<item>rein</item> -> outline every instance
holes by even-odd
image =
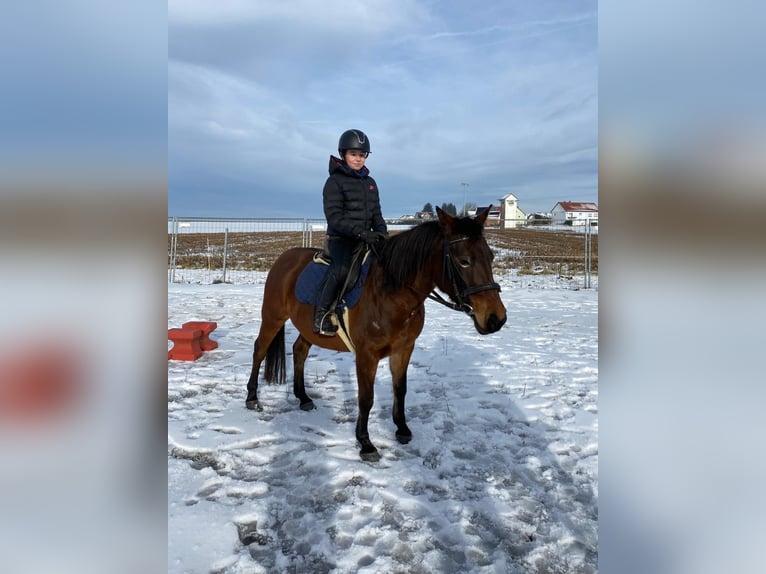
[[[442,282],[446,283],[447,276],[455,294],[456,303],[445,299],[438,293],[434,290],[426,297],[437,302],[451,309],[463,312],[472,317],[475,315],[473,309],[467,302],[467,298],[471,295],[480,292],[490,290],[501,290],[499,284],[495,282],[482,284],[469,287],[450,256],[449,246],[455,243],[469,239],[467,237],[444,241],[444,261]],[[457,282],[458,276],[466,287],[461,291],[458,287]]]

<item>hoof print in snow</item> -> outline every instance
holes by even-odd
[[[244,546],[248,546],[254,543],[262,546],[267,544],[269,540],[267,535],[257,532],[257,521],[252,522],[236,523],[239,540]]]

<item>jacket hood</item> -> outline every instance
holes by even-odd
[[[358,172],[350,168],[345,161],[332,155],[331,154],[329,164],[329,174],[339,173],[362,179],[366,178],[369,173],[368,167],[364,166]]]

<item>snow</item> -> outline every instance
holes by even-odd
[[[426,323],[409,364],[406,412],[414,438],[407,446],[397,443],[391,418],[392,392],[387,360],[381,361],[376,381],[376,397],[369,424],[370,436],[383,457],[376,463],[361,462],[355,440],[356,387],[353,355],[313,347],[306,363],[306,386],[318,409],[302,412],[292,394],[292,366],[288,357],[288,385],[260,385],[261,413],[244,409],[245,387],[250,372],[252,347],[258,330],[265,274],[258,274],[253,284],[168,284],[168,328],[193,320],[213,320],[219,324],[211,336],[220,346],[194,362],[168,361],[168,572],[258,573],[265,572],[596,572],[598,550],[598,289],[578,289],[578,280],[568,281],[549,276],[516,276],[511,273],[497,278],[508,313],[508,324],[498,333],[481,337],[466,316],[427,300]],[[297,334],[289,321],[285,339],[288,356]]]

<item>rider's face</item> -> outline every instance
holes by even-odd
[[[357,171],[361,170],[365,163],[367,155],[367,152],[356,150],[347,150],[345,153],[345,161],[353,170]]]

